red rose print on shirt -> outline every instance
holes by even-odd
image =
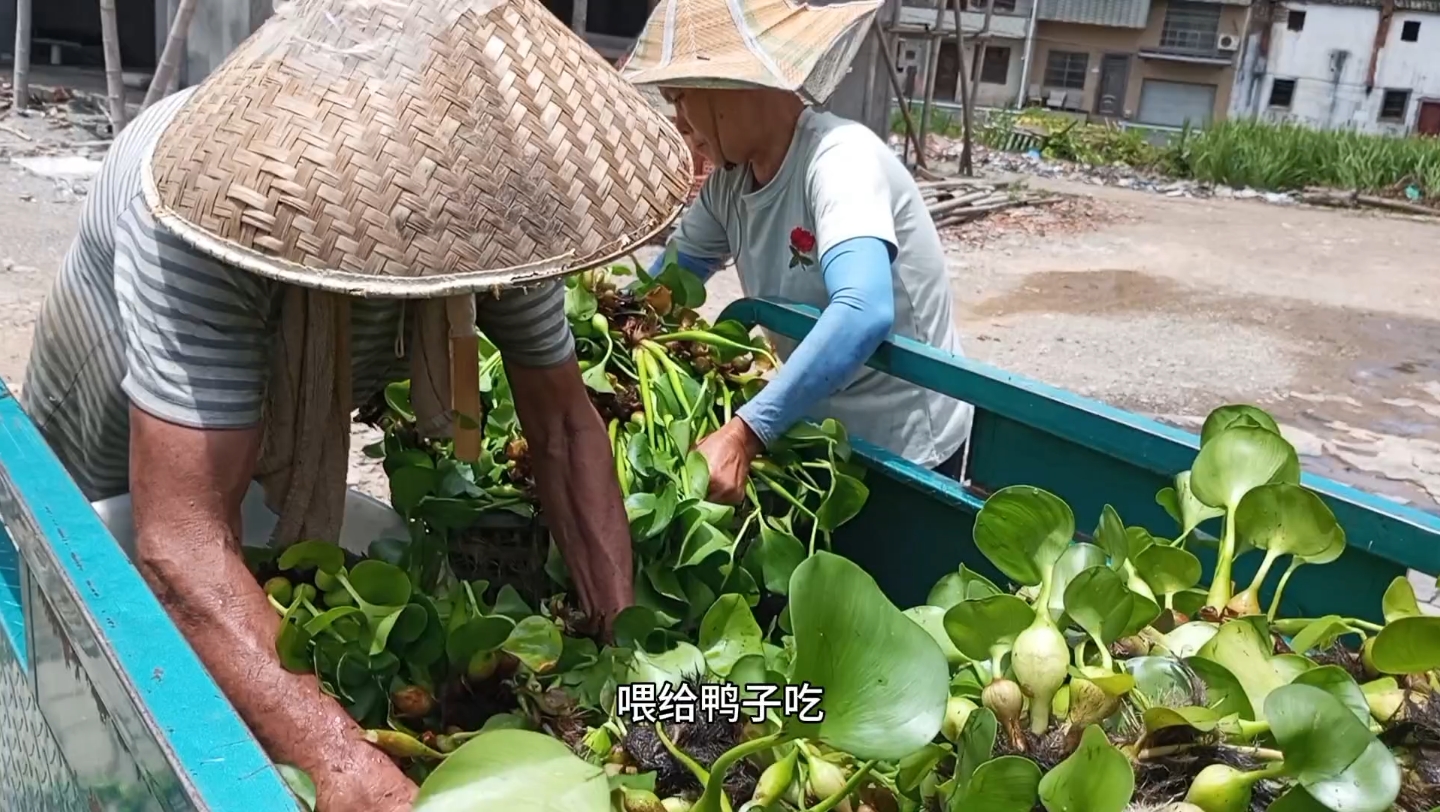
[[[790,233],[790,245],[792,256],[789,267],[793,268],[799,265],[810,266],[814,264],[814,260],[809,254],[816,248],[816,240],[813,234],[802,227],[795,227]]]

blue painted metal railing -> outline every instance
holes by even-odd
[[[151,592],[144,580],[56,458],[8,388],[0,380],[0,627],[0,809],[10,812],[87,812],[91,810],[221,810],[264,812],[300,809],[281,777]]]

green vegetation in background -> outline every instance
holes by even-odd
[[[1048,134],[1042,157],[1096,166],[1122,164],[1172,177],[1271,191],[1285,191],[1316,187],[1376,192],[1413,186],[1424,199],[1440,199],[1440,141],[1419,137],[1392,137],[1339,130],[1321,131],[1294,124],[1279,124],[1243,119],[1218,122],[1203,131],[1184,129],[1162,146],[1149,142],[1142,130],[1095,123],[1081,123],[1066,115],[1040,110],[998,111],[977,115],[976,142],[992,149],[1014,148],[1011,138],[1018,128]],[[929,132],[958,138],[961,119],[947,111],[932,109]],[[892,117],[892,131],[904,133],[904,121],[898,109]],[[918,117],[920,105],[912,105],[912,115]]]

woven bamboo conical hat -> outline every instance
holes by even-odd
[[[794,0],[659,0],[620,73],[636,85],[727,88],[773,88],[796,92],[814,103],[824,103],[843,79],[883,1],[861,0],[814,5]]]
[[[532,282],[591,268],[625,255],[663,230],[682,209],[692,181],[691,157],[678,131],[602,58],[536,0],[301,0],[285,4],[206,79],[157,141],[143,177],[148,203],[164,226],[211,255],[263,275],[308,287],[361,296],[439,297]]]

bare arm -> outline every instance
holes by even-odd
[[[409,809],[416,788],[387,756],[363,741],[361,729],[335,700],[322,693],[316,676],[294,674],[282,668],[274,646],[281,621],[243,561],[240,542],[240,505],[257,460],[260,429],[200,430],[169,424],[132,406],[130,472],[140,570],[217,683],[273,760],[301,767],[317,782],[320,812],[362,809],[389,812]]]
[[[632,552],[627,517],[615,473],[614,459],[604,424],[589,400],[574,353],[557,366],[527,367],[507,362],[506,374],[514,396],[517,415],[528,443],[537,486],[549,526],[578,588],[585,611],[600,620],[607,632],[616,614],[633,603]]]

